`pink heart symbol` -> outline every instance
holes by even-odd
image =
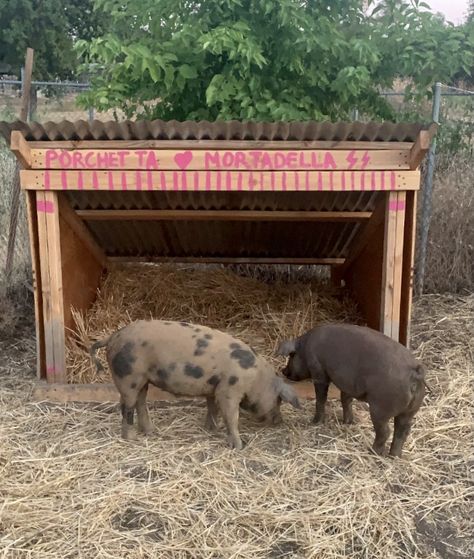
[[[189,165],[193,157],[193,155],[191,151],[184,151],[186,152],[179,153],[174,156],[174,159],[179,168],[183,170]]]

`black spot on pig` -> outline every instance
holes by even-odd
[[[173,372],[176,368],[176,363],[173,362],[169,364],[168,367],[169,372]]]
[[[203,375],[203,369],[199,366],[193,365],[189,363],[187,363],[184,368],[184,372],[186,375],[197,379],[202,377]]]
[[[240,349],[241,347],[242,346],[238,343],[232,342],[234,343],[231,343],[229,347],[234,350],[235,349]]]
[[[198,333],[202,330],[199,328],[195,328],[194,331]]]
[[[217,375],[213,375],[208,379],[207,383],[213,386],[217,386],[219,384],[220,380],[219,376]]]
[[[229,385],[233,385],[237,383],[238,381],[238,377],[234,375],[231,375],[228,380]]]
[[[251,352],[245,349],[237,349],[237,348],[232,351],[230,355],[232,359],[234,359],[238,361],[241,368],[245,369],[249,369],[255,365],[255,355]]]
[[[114,356],[112,359],[112,367],[113,371],[118,377],[122,378],[132,373],[133,367],[133,363],[135,362],[136,358],[133,352],[134,344],[131,342],[127,342]]]
[[[191,325],[189,323],[185,322],[180,322],[180,325],[184,327],[191,327]]]
[[[148,367],[148,372],[153,373],[157,370],[157,365],[155,364],[153,364]]]
[[[169,321],[165,321],[164,324],[167,325],[171,325],[171,322]]]
[[[158,369],[157,374],[158,378],[163,381],[166,381],[168,378],[169,374],[166,370],[162,369]]]
[[[206,348],[209,344],[207,340],[203,339],[198,339],[196,343],[196,349],[194,353],[195,356],[203,355],[205,353],[204,348]]]
[[[148,344],[148,342],[147,341],[143,341],[141,344],[142,347],[146,347]]]
[[[210,334],[205,334],[204,337],[205,338],[208,340],[212,339],[212,335]]]
[[[137,385],[134,381],[133,383],[130,384],[132,385],[130,385],[132,389],[134,389],[138,386]]]

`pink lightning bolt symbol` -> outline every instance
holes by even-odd
[[[357,162],[357,158],[354,156],[355,152],[353,149],[348,155],[346,158],[346,160],[349,164],[349,169],[353,169]]]
[[[361,169],[365,169],[370,161],[370,155],[369,157],[367,150],[364,154],[364,155],[362,158],[362,162]]]

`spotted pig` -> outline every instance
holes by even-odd
[[[111,371],[113,380],[120,394],[122,415],[122,436],[126,439],[135,439],[134,422],[134,410],[137,410],[138,428],[146,434],[153,430],[145,403],[149,383],[176,395],[193,397],[205,395],[207,402],[206,428],[212,431],[216,430],[218,409],[222,414],[226,427],[231,448],[242,449],[242,443],[238,429],[239,407],[255,414],[260,420],[274,425],[281,421],[280,407],[281,401],[286,401],[299,409],[300,404],[292,388],[276,375],[272,367],[248,346],[227,334],[201,325],[179,322],[154,320],[135,322],[114,333],[106,339],[96,342],[89,350],[96,367],[102,368],[96,356],[97,348],[106,347],[107,360]]]
[[[424,369],[421,363],[417,362],[407,348],[379,332],[365,327],[344,324],[327,324],[316,327],[295,340],[288,340],[281,343],[277,353],[290,358],[283,372],[288,379],[296,381],[312,378],[316,395],[316,411],[313,423],[321,423],[324,419],[329,382],[332,382],[341,392],[341,401],[343,409],[343,423],[353,423],[352,402],[353,398],[368,402],[375,433],[373,448],[376,453],[383,454],[390,434],[389,420],[394,417],[394,434],[390,449],[390,456],[401,456],[402,448],[407,438],[415,415],[423,402],[425,391]]]

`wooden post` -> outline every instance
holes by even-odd
[[[403,257],[402,284],[402,289],[400,319],[400,342],[408,347],[410,344],[410,324],[414,283],[414,262],[416,231],[416,222],[417,192],[407,192],[406,200],[405,223]]]
[[[60,236],[58,198],[57,193],[46,191],[42,192],[38,191],[36,195],[36,206],[37,212],[42,294],[46,365],[46,377],[49,382],[66,382],[66,377],[64,311]]]
[[[24,77],[22,85],[22,93],[20,115],[20,121],[27,121],[30,101],[31,88],[32,76],[33,65],[34,51],[32,48],[27,48],[25,62],[24,73]]]
[[[402,284],[402,274],[405,216],[406,192],[390,192],[386,198],[383,271],[382,276],[381,325],[381,332],[399,342],[400,330],[400,319]]]

